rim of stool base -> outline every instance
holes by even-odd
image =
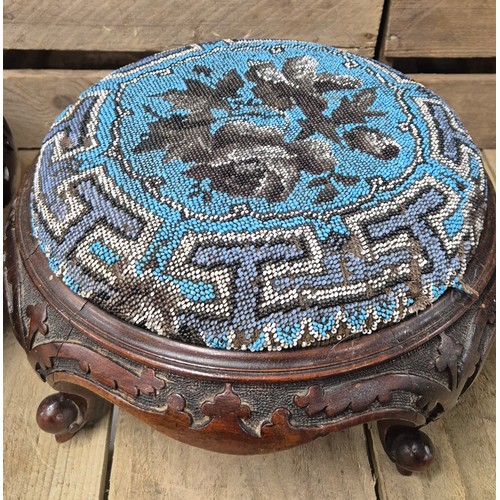
[[[30,198],[34,167],[26,177],[16,203],[15,216],[16,240],[25,269],[34,284],[50,305],[79,331],[107,349],[120,355],[155,368],[182,375],[209,380],[270,382],[311,380],[344,373],[379,364],[401,355],[425,343],[443,331],[460,318],[479,298],[494,274],[495,264],[495,208],[494,191],[489,183],[487,209],[484,226],[478,246],[462,280],[478,294],[468,295],[464,292],[448,289],[440,299],[419,314],[415,314],[399,323],[381,329],[370,335],[365,335],[331,345],[273,352],[247,352],[220,350],[177,341],[151,333],[146,330],[128,323],[110,314],[72,292],[50,269],[46,258],[32,235],[30,219]]]

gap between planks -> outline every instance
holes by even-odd
[[[38,405],[44,397],[55,392],[52,388],[40,380],[31,367],[22,348],[17,342],[10,326],[4,326],[4,388],[3,407],[4,417],[3,438],[4,467],[3,490],[6,499],[26,499],[43,498],[71,500],[85,500],[102,498],[104,490],[105,471],[107,466],[110,423],[110,414],[102,419],[93,427],[79,433],[71,440],[60,445],[56,442],[54,436],[41,431],[36,424],[35,416]]]
[[[29,366],[22,350],[14,340],[12,332],[8,332],[4,348],[4,385],[15,394],[16,398],[9,399],[10,390],[4,392],[4,457],[5,461],[4,490],[9,498],[26,497],[29,491],[50,492],[50,498],[84,498],[89,491],[101,498],[109,484],[109,499],[115,499],[138,495],[142,498],[173,498],[182,494],[184,498],[233,498],[239,495],[248,498],[301,498],[306,491],[310,498],[328,498],[332,491],[341,492],[343,498],[363,499],[378,498],[386,499],[439,498],[464,498],[470,483],[485,494],[481,498],[490,498],[493,483],[487,479],[494,456],[490,446],[495,431],[492,423],[491,406],[494,401],[493,378],[495,367],[494,353],[490,354],[483,372],[459,405],[441,420],[426,427],[437,446],[438,462],[428,473],[405,478],[399,475],[381,448],[376,430],[370,425],[370,436],[365,436],[361,426],[334,434],[299,448],[274,454],[254,457],[238,457],[216,454],[184,445],[161,435],[128,415],[119,412],[116,444],[114,452],[109,419],[90,430],[82,432],[66,444],[57,445],[52,437],[38,430],[34,418],[37,402],[53,391],[39,381]],[[495,178],[495,150],[482,150],[485,167],[493,182]],[[19,150],[22,169],[27,170],[35,160],[38,150]],[[38,461],[19,464],[19,457],[45,457]],[[25,440],[23,432],[33,432],[36,441]],[[107,462],[111,450],[114,456],[114,462],[110,472]],[[467,425],[471,432],[461,432],[459,425]],[[27,409],[22,405],[26,400],[35,402]],[[484,429],[484,434],[476,437],[478,428]],[[465,434],[472,442],[462,443]],[[82,484],[81,470],[87,471]],[[14,377],[20,388],[12,381]]]
[[[314,500],[337,498],[359,500],[376,500],[375,486],[368,457],[363,426],[358,426],[320,438],[308,444],[289,450],[266,455],[248,456],[223,455],[186,445],[165,436],[125,413],[120,411],[116,437],[109,495],[110,500],[138,497],[145,500],[161,498],[166,500],[182,498],[190,500],[231,500],[240,498],[260,500],[292,500],[306,498]]]
[[[493,500],[495,496],[495,375],[496,365],[495,344],[492,349],[478,378],[462,397],[457,405],[438,420],[429,424],[422,429],[431,439],[435,447],[435,460],[427,472],[405,477],[401,476],[385,453],[380,442],[376,424],[369,425],[372,436],[371,454],[377,480],[378,492],[381,500],[466,500],[470,499]]]
[[[424,427],[424,432],[428,434],[435,446],[436,454],[435,462],[426,473],[414,475],[403,479],[386,455],[378,438],[376,424],[368,425],[372,438],[368,440],[377,483],[377,491],[381,500],[411,500],[415,498],[426,500],[454,500],[474,498],[487,500],[495,498],[495,425],[496,413],[495,390],[496,353],[494,344],[482,370],[474,383],[451,411],[444,414],[442,418]],[[496,150],[482,150],[485,168],[495,188],[496,159]]]

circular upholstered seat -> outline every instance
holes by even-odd
[[[125,321],[173,339],[225,349],[276,350],[335,342],[351,336],[372,332],[429,306],[449,288],[463,288],[462,278],[481,234],[486,204],[486,183],[479,154],[457,117],[439,97],[407,77],[375,61],[316,44],[287,41],[240,40],[210,43],[158,54],[114,72],[83,93],[76,104],[65,109],[45,138],[36,168],[31,210],[33,232],[52,269],[74,292]]]

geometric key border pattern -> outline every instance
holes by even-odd
[[[53,271],[76,293],[126,321],[170,338],[220,349],[276,350],[334,343],[353,336],[370,333],[429,306],[451,287],[462,289],[462,278],[483,227],[487,186],[479,152],[453,111],[436,95],[404,75],[373,60],[312,43],[272,40],[224,40],[160,53],[116,71],[82,94],[77,103],[63,111],[44,140],[36,167],[31,204],[33,232]]]

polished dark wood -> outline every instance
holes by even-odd
[[[383,446],[388,456],[396,465],[399,472],[404,475],[410,475],[414,472],[423,472],[431,465],[434,459],[434,447],[429,437],[419,429],[393,421],[384,420],[378,422],[379,435]]]
[[[433,420],[452,407],[478,374],[494,338],[495,256],[495,221],[494,198],[490,195],[485,227],[477,250],[463,279],[468,292],[450,290],[438,301],[423,312],[368,336],[353,338],[334,345],[284,352],[229,352],[191,345],[161,337],[117,319],[69,290],[49,269],[45,258],[31,235],[29,210],[30,182],[28,178],[7,229],[5,290],[16,335],[37,374],[64,395],[45,402],[38,416],[43,429],[53,429],[64,439],[84,425],[84,415],[90,411],[82,402],[80,390],[86,391],[85,401],[102,398],[121,407],[169,436],[193,445],[221,452],[242,454],[265,453],[290,448],[343,428],[370,421],[378,421],[383,445],[400,470],[405,473],[425,469],[432,461],[432,445],[418,428]]]
[[[86,425],[90,426],[96,422],[104,415],[108,412],[111,406],[108,402],[97,396],[92,392],[75,385],[68,384],[64,387],[57,387],[61,390],[66,391],[53,394],[43,399],[38,408],[36,414],[36,421],[40,428],[46,432],[54,434],[57,441],[61,443],[71,439],[82,427]]]

